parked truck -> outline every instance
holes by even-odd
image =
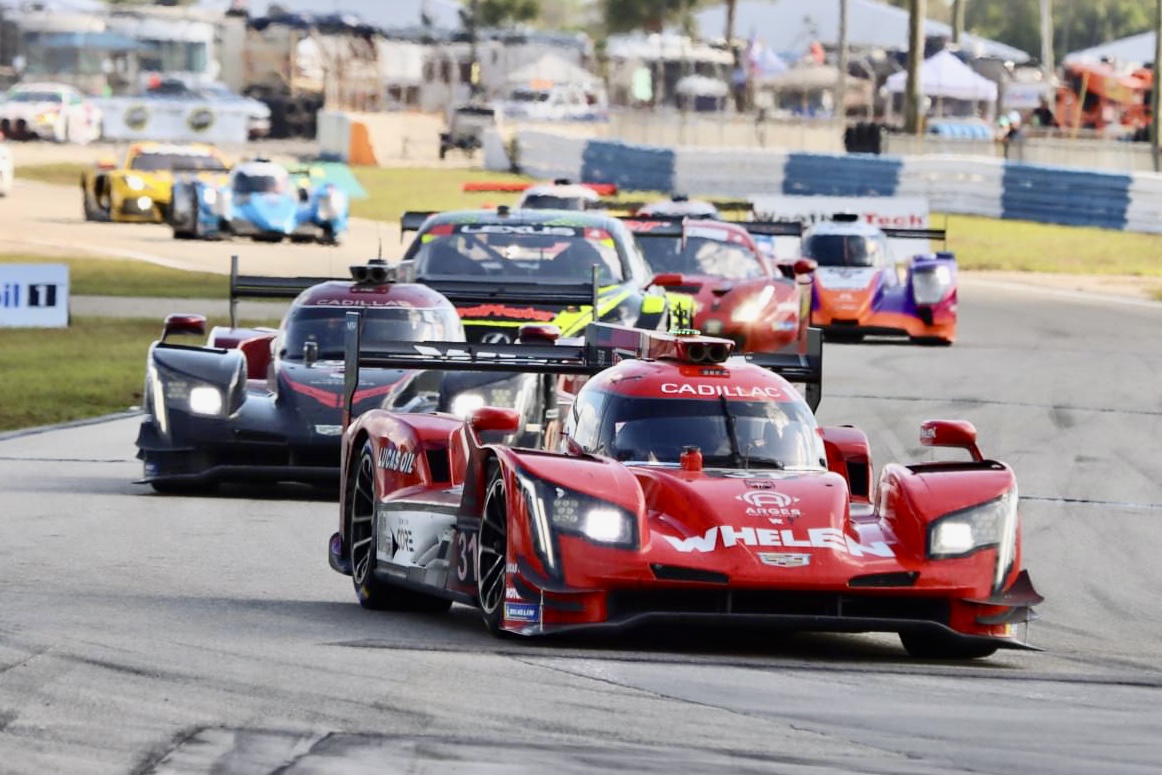
[[[281,14],[276,16],[256,17],[228,14],[222,32],[222,80],[235,91],[262,101],[270,108],[270,136],[274,138],[297,137],[315,138],[317,128],[317,113],[324,107],[339,110],[377,110],[384,96],[384,82],[379,61],[377,39],[380,33],[372,27],[348,21],[339,16],[311,16],[303,14]]]

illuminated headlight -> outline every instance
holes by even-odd
[[[215,189],[206,187],[202,189],[202,197],[205,203],[212,206],[217,200],[217,193]]]
[[[1015,487],[1002,496],[986,503],[946,515],[933,522],[929,527],[928,554],[931,559],[945,559],[965,557],[981,549],[993,547],[997,548],[997,559],[993,585],[994,590],[999,588],[1010,571],[1015,559],[1016,546],[1018,493]]]
[[[451,402],[450,407],[450,412],[454,415],[462,419],[466,419],[474,412],[478,409],[486,405],[484,396],[478,393],[465,393],[455,397]]]
[[[951,273],[948,267],[943,265],[938,265],[934,268],[915,271],[912,276],[912,283],[914,300],[917,305],[929,305],[938,303],[944,298],[951,283]]]
[[[137,207],[141,210],[145,210],[149,209],[152,205],[152,201],[150,197],[142,196],[136,200]]]
[[[340,217],[346,204],[346,199],[344,194],[337,189],[331,189],[320,197],[318,204],[318,214],[321,219],[326,220],[334,220]]]
[[[548,539],[539,535],[540,528],[550,526],[553,532],[582,537],[596,544],[632,550],[638,546],[637,522],[633,514],[618,506],[591,496],[559,485],[534,480],[521,476],[521,484],[530,513],[534,520],[534,529],[539,543]]]
[[[222,392],[216,387],[203,385],[191,388],[188,399],[190,411],[196,414],[205,415],[220,415],[223,408],[223,399]]]
[[[763,289],[759,295],[742,303],[735,311],[732,316],[735,322],[745,323],[752,322],[758,319],[773,297],[775,292],[774,287],[768,285]]]
[[[57,121],[59,114],[55,111],[49,111],[40,114],[36,117],[38,122],[44,124],[49,124],[54,123]]]
[[[143,179],[137,176],[130,175],[125,178],[125,182],[128,189],[132,191],[142,191],[145,187],[145,183]]]

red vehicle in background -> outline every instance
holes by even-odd
[[[734,342],[738,352],[774,352],[802,340],[809,325],[813,261],[777,261],[763,253],[753,236],[801,236],[802,228],[798,223],[723,219],[723,210],[752,212],[750,201],[709,201],[674,195],[670,199],[647,203],[609,203],[610,208],[621,208],[634,214],[622,217],[638,238],[644,255],[655,275],[654,282],[674,292],[688,293],[696,298],[694,327],[707,335],[724,337]]]

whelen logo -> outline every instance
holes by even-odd
[[[805,538],[802,533],[787,529],[780,530],[745,527],[717,526],[709,528],[704,534],[681,538],[665,535],[661,536],[676,550],[683,553],[710,553],[722,548],[729,548],[739,545],[751,547],[779,547],[799,549],[828,549],[855,557],[871,556],[891,559],[894,555],[890,546],[880,540],[867,544],[861,544],[837,528],[815,528],[807,530]]]

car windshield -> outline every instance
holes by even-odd
[[[363,307],[363,328],[360,341],[364,349],[372,349],[387,342],[410,341],[458,341],[463,339],[463,331],[458,316],[451,308]],[[354,306],[302,306],[292,308],[283,324],[285,333],[280,356],[289,360],[303,360],[305,343],[315,342],[318,347],[317,357],[321,359],[342,359],[344,355],[346,314]]]
[[[130,169],[142,171],[183,170],[216,171],[225,171],[227,168],[221,159],[207,154],[153,153],[142,153],[134,156],[130,163]]]
[[[735,280],[745,280],[763,277],[767,275],[757,255],[745,245],[700,237],[688,237],[684,249],[680,237],[651,237],[639,239],[642,251],[652,271],[656,273],[676,273],[712,276]]]
[[[849,234],[820,234],[808,236],[803,243],[802,255],[815,260],[819,266],[842,267],[872,267],[882,264],[887,251],[885,239],[880,238]]]
[[[417,240],[407,257],[415,259],[417,274],[422,277],[499,278],[527,281],[584,281],[590,279],[593,265],[599,266],[598,280],[603,285],[624,282],[625,276],[622,259],[611,234],[603,229],[539,224],[438,224]]]
[[[625,462],[676,464],[684,447],[695,446],[701,450],[706,467],[799,469],[825,467],[825,455],[814,417],[806,404],[799,402],[729,400],[722,396],[717,399],[660,398],[650,399],[612,394],[605,403],[597,452]]]
[[[239,173],[234,177],[233,188],[235,194],[270,193],[281,193],[286,192],[289,178],[285,175],[263,174],[251,174]]]
[[[41,102],[56,103],[63,103],[63,96],[60,92],[36,90],[22,90],[13,92],[8,95],[8,101],[15,102],[26,102],[37,103]]]

